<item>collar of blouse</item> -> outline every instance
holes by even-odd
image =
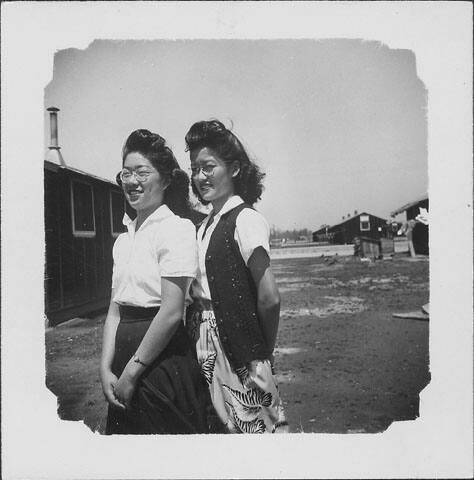
[[[164,204],[159,207],[150,215],[146,219],[140,227],[139,231],[142,231],[146,226],[156,222],[159,222],[169,217],[174,215],[167,205]],[[137,219],[132,220],[125,212],[122,223],[126,226],[129,232],[131,231],[135,232],[135,228]]]
[[[226,202],[218,213],[216,214],[215,215],[213,211],[211,211],[207,218],[208,219],[212,217],[217,218],[219,218],[226,213],[241,204],[244,203],[242,198],[238,195],[232,195]]]

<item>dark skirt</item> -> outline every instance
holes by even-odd
[[[106,434],[187,434],[208,432],[206,413],[210,403],[208,390],[197,362],[194,349],[181,322],[176,332],[165,349],[145,371],[138,381],[130,409],[124,411],[109,405],[106,429]],[[138,347],[158,309],[120,306],[121,319],[116,333],[114,361],[112,367],[113,373],[119,378],[126,365]]]

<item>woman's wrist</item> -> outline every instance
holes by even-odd
[[[133,362],[138,364],[146,368],[149,366],[149,363],[147,363],[141,360],[141,358],[137,355],[139,354],[134,354],[131,359]]]
[[[144,362],[135,354],[130,360],[127,365],[123,373],[128,376],[131,380],[135,381],[141,376],[148,366],[148,364]]]
[[[105,374],[109,372],[111,372],[111,365],[107,363],[101,363],[99,369],[100,374]]]

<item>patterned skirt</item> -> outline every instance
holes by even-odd
[[[196,345],[197,358],[207,383],[214,408],[222,427],[221,431],[229,433],[288,433],[288,424],[285,417],[282,402],[269,360],[256,360],[241,368],[234,371],[225,355],[219,335],[213,310],[195,311],[187,326]]]

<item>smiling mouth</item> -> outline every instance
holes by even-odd
[[[212,187],[212,186],[208,184],[203,184],[205,185],[201,185],[200,184],[199,189],[201,192],[205,192],[209,191]]]
[[[138,199],[139,197],[143,192],[135,190],[129,190],[126,192],[130,200],[133,200],[131,201]]]

